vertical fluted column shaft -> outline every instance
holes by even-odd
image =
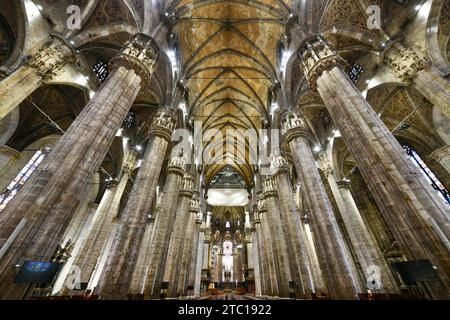
[[[169,249],[170,239],[174,224],[177,211],[177,200],[179,192],[182,187],[183,176],[185,175],[185,163],[184,158],[173,157],[167,170],[168,174],[164,189],[164,196],[161,204],[161,208],[156,218],[155,223],[152,240],[149,249],[149,263],[147,277],[145,281],[145,287],[144,294],[148,297],[159,297],[164,275],[167,258]]]
[[[349,183],[345,181],[341,181],[332,187],[333,190],[337,185],[342,197],[342,198],[336,201],[342,203],[341,215],[354,248],[356,255],[366,278],[365,279],[369,289],[376,292],[398,293],[399,291],[394,277],[381,251],[376,242],[372,237],[354,201],[349,189]],[[370,275],[374,271],[373,266],[379,268],[381,283],[370,283]],[[331,174],[329,178],[330,185],[336,183],[334,178]]]
[[[275,257],[273,248],[272,243],[272,237],[268,215],[267,210],[265,209],[260,212],[261,226],[261,232],[262,246],[264,258],[264,273],[265,279],[266,295],[277,296],[278,294],[278,285],[277,272],[275,264]]]
[[[261,237],[261,221],[258,213],[256,218],[254,218],[254,222],[255,232],[254,231],[256,242],[255,249],[255,255],[258,259],[259,275],[260,290],[260,295],[264,295],[267,294],[267,274],[266,276],[267,270],[267,262],[265,259],[265,249],[263,245],[263,240]],[[255,276],[256,278],[256,273]]]
[[[291,272],[294,280],[297,284],[299,291],[304,296],[310,295],[311,291],[311,285],[312,277],[308,254],[307,246],[301,225],[300,216],[296,208],[294,195],[292,189],[292,185],[288,175],[289,169],[287,165],[287,161],[283,158],[282,162],[275,166],[277,182],[278,182],[278,193],[280,208],[282,212],[282,220],[284,223],[286,237],[289,250],[289,254],[291,258]]]
[[[194,233],[195,235],[197,211],[190,210],[188,223],[186,227],[182,250],[181,260],[179,265],[178,282],[177,286],[178,288],[178,293],[183,296],[187,294],[186,293],[188,283],[188,279],[190,271],[192,255],[194,250],[193,249]]]
[[[25,65],[23,65],[6,78],[0,82],[0,120],[7,115],[46,81],[58,75],[65,64],[76,61],[76,53],[64,39],[54,35],[53,39],[43,45],[39,52],[28,60]]]
[[[332,298],[347,299],[354,299],[358,293],[363,292],[357,278],[357,271],[354,265],[352,258],[341,233],[329,199],[327,195],[313,156],[309,142],[306,138],[299,137],[290,141],[290,146],[293,151],[293,156],[297,169],[305,183],[308,195],[311,197],[311,224],[313,228],[314,242],[319,255],[319,259],[322,269],[325,273],[328,289]]]
[[[167,297],[176,297],[178,293],[178,282],[181,278],[183,254],[185,243],[190,236],[187,232],[191,231],[191,213],[189,210],[189,205],[193,194],[192,187],[192,176],[185,175],[184,180],[189,179],[189,182],[184,185],[183,189],[180,190],[178,197],[178,202],[176,210],[176,215],[168,249],[167,258],[164,275],[164,282],[169,282],[169,287],[167,293]]]
[[[27,260],[44,260],[50,258],[57,246],[74,211],[80,203],[82,192],[103,160],[118,130],[141,87],[141,77],[132,69],[117,67],[95,96],[83,110],[57,145],[52,151],[41,168],[8,206],[0,218],[0,239],[5,239],[9,236],[22,218],[26,218],[26,224],[21,233],[8,252],[0,261],[0,274],[9,278],[8,273],[2,271],[10,269],[12,265],[20,264]],[[10,279],[0,279],[1,297],[16,297],[9,294],[7,287],[26,287],[22,285],[11,285]]]
[[[141,245],[145,230],[146,223],[155,195],[161,170],[169,142],[171,141],[171,134],[174,129],[176,120],[173,111],[167,108],[163,108],[158,111],[154,118],[150,131],[151,140],[148,145],[143,160],[127,202],[126,206],[123,211],[120,224],[104,270],[99,283],[98,292],[104,299],[124,299],[129,292],[132,279],[132,275],[138,259],[139,250]]]
[[[198,251],[197,257],[195,276],[193,286],[194,284],[194,294],[195,298],[200,296],[201,288],[201,282],[203,263],[205,251],[204,250],[204,246],[205,236],[203,228],[201,228],[199,233],[198,244],[197,253]]]
[[[201,229],[202,221],[200,212],[194,212],[195,216],[195,224],[192,243],[192,250],[189,258],[190,262],[190,266],[189,275],[187,281],[186,286],[193,286],[195,292],[195,287],[197,284],[197,274],[198,270],[199,256],[202,256],[202,252],[200,252],[199,248],[199,244]]]
[[[334,53],[330,53],[330,58],[325,59],[307,75],[311,84],[315,84],[334,122],[338,127],[357,163],[358,167],[390,228],[401,248],[408,260],[429,259],[437,269],[443,283],[443,286],[428,287],[434,297],[447,297],[450,286],[450,254],[445,244],[450,237],[449,211],[443,202],[439,199],[430,185],[407,157],[402,147],[338,64],[339,58]]]
[[[291,273],[290,262],[287,244],[282,226],[282,220],[278,204],[279,200],[275,185],[274,186],[276,180],[272,177],[264,179],[264,195],[266,202],[267,210],[267,214],[273,249],[278,287],[278,295],[281,297],[289,297],[289,283],[292,279]],[[270,181],[270,186],[266,188],[266,186]]]
[[[130,171],[134,165],[134,163],[128,170],[124,170],[119,182],[111,182],[109,188],[107,189],[89,229],[84,246],[75,260],[74,265],[79,266],[81,270],[81,282],[89,282],[93,271],[105,247],[114,227],[114,220],[118,214],[120,203],[122,198],[130,175]],[[133,162],[137,161],[136,160],[135,156]]]
[[[309,197],[308,202],[311,211],[311,225],[313,229],[314,241],[319,258],[320,263],[330,296],[334,299],[355,299],[358,293],[362,292],[360,284],[357,278],[357,271],[349,251],[340,230],[329,199],[316,164],[308,139],[309,135],[309,131],[301,115],[292,110],[283,114],[282,121],[282,126],[283,142],[289,145],[297,172],[305,189],[305,195]]]

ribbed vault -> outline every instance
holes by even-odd
[[[202,121],[204,130],[213,129],[219,130],[225,136],[227,130],[241,130],[252,129],[258,132],[268,118],[269,93],[271,88],[277,81],[277,41],[284,31],[290,12],[291,1],[272,0],[250,1],[237,0],[233,1],[210,0],[206,1],[192,1],[182,0],[173,7],[176,22],[175,31],[180,41],[181,61],[185,76],[185,85],[189,90],[188,116],[191,121]],[[245,156],[236,150],[233,155],[224,148],[223,153],[214,156],[220,162],[206,167],[206,181],[210,181],[227,163],[233,166],[245,179],[251,185],[254,163],[250,163],[250,152],[254,153],[258,151],[250,148],[247,140]],[[211,148],[210,143],[205,143],[205,149]]]

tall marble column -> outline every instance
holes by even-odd
[[[192,245],[192,250],[189,258],[190,262],[190,267],[188,279],[186,283],[186,287],[191,285],[194,289],[194,296],[195,294],[195,288],[200,285],[200,277],[196,277],[200,270],[200,275],[202,270],[198,268],[203,253],[200,249],[199,242],[200,240],[204,241],[200,237],[202,222],[203,215],[200,211],[200,204],[198,198],[193,198],[190,207],[190,211],[194,213],[195,217],[195,224]]]
[[[334,122],[339,129],[357,163],[358,167],[399,245],[408,260],[429,260],[436,267],[442,282],[428,283],[427,288],[434,298],[447,297],[450,291],[450,254],[444,243],[450,238],[450,217],[449,210],[439,198],[420,172],[414,166],[399,143],[348,77],[343,68],[345,62],[331,50],[327,44],[316,38],[305,43],[301,48],[305,71],[311,87],[317,88]]]
[[[255,286],[255,294],[258,298],[262,296],[262,285],[263,281],[261,271],[261,266],[262,264],[260,260],[260,250],[259,239],[257,238],[256,221],[255,215],[253,219],[253,224],[250,224],[248,230],[249,240],[247,243],[248,265],[248,269],[253,269],[254,282]],[[258,224],[260,224],[259,217],[258,219]]]
[[[178,203],[175,212],[174,223],[168,248],[167,259],[165,266],[163,281],[168,283],[167,297],[177,297],[178,291],[178,283],[184,270],[182,270],[184,248],[193,231],[193,226],[195,223],[195,217],[193,220],[189,209],[191,199],[193,195],[193,176],[186,174],[183,178],[182,188],[179,190],[178,199]]]
[[[122,175],[119,181],[113,180],[107,183],[107,188],[93,219],[85,237],[85,241],[79,253],[74,260],[74,265],[80,268],[81,272],[80,283],[89,283],[94,270],[112,232],[115,224],[114,221],[118,214],[120,203],[122,198],[131,173],[135,167],[139,156],[135,151],[131,150],[125,159],[122,171]]]
[[[279,206],[278,207],[279,200],[277,191],[278,187],[275,177],[271,176],[266,176],[263,180],[263,192],[266,202],[267,213],[269,232],[271,232],[271,236],[275,265],[278,288],[278,296],[283,297],[289,297],[290,295],[289,282],[292,281],[291,268],[291,263],[288,252],[288,247],[282,225],[282,219]]]
[[[297,286],[297,291],[304,298],[310,296],[312,291],[311,281],[313,280],[308,254],[307,245],[301,224],[300,215],[295,204],[295,198],[292,189],[292,184],[289,175],[289,166],[287,160],[283,157],[277,156],[272,159],[271,165],[272,171],[277,180],[278,188],[278,195],[281,214],[289,251],[289,255],[291,258],[291,271],[293,278]]]
[[[261,296],[267,294],[267,277],[266,273],[267,263],[264,259],[265,259],[264,251],[265,252],[264,248],[262,245],[263,240],[261,238],[261,220],[257,209],[257,205],[254,205],[254,216],[253,220],[255,241],[255,257],[258,262],[259,274],[260,294]]]
[[[203,223],[199,228],[198,246],[197,250],[198,254],[197,255],[197,260],[195,268],[195,277],[193,282],[194,288],[194,297],[200,297],[201,293],[202,272],[204,257],[205,251],[204,253],[205,231]],[[197,223],[199,223],[198,221],[197,219]],[[190,284],[191,286],[191,281]]]
[[[166,264],[169,249],[170,239],[174,224],[177,212],[177,201],[180,190],[184,188],[189,181],[185,179],[186,159],[184,155],[174,155],[171,160],[167,170],[167,179],[164,188],[164,197],[162,201],[161,208],[156,218],[155,223],[152,240],[149,249],[149,263],[147,275],[145,282],[145,287],[144,292],[145,296],[149,298],[154,297],[159,298],[163,280]]]
[[[326,177],[339,210],[360,267],[366,284],[365,289],[374,292],[399,293],[394,276],[375,240],[372,237],[354,201],[349,189],[349,182],[345,181],[336,182],[326,151],[321,151],[318,155],[318,160],[319,166]],[[374,273],[379,274],[379,279],[373,277]]]
[[[271,296],[278,296],[278,283],[276,274],[275,259],[274,252],[272,244],[272,236],[267,209],[266,201],[262,193],[258,193],[258,199],[257,208],[259,217],[261,222],[261,232],[258,236],[258,239],[261,239],[261,246],[263,258],[265,285],[266,292],[263,292],[263,294]]]
[[[112,71],[108,79],[76,119],[60,141],[50,153],[38,171],[6,208],[0,217],[0,242],[9,237],[21,220],[25,219],[25,226],[15,239],[10,249],[0,260],[0,299],[22,297],[28,286],[11,282],[11,267],[29,260],[46,260],[52,256],[74,212],[79,205],[85,188],[103,160],[116,134],[141,88],[146,85],[153,73],[157,52],[151,38],[145,35],[139,34],[127,43],[127,47],[111,61]]]
[[[96,292],[104,299],[125,299],[129,292],[133,271],[137,263],[139,251],[145,231],[146,222],[151,209],[156,192],[161,170],[168,146],[171,141],[171,136],[176,124],[176,119],[174,111],[169,108],[160,108],[154,118],[150,130],[150,140],[148,145],[140,168],[128,198],[127,204],[123,210],[118,230]]]
[[[310,144],[310,133],[306,124],[301,115],[293,111],[288,111],[282,117],[282,122],[281,120],[283,143],[289,145],[297,172],[305,189],[305,194],[309,199],[308,203],[310,207],[310,222],[320,263],[331,299],[355,299],[359,293],[363,292],[357,276],[357,271],[340,229],[324,186],[313,155]]]
[[[51,40],[44,44],[38,53],[28,59],[25,64],[11,74],[0,82],[0,120],[6,116],[24,100],[45,82],[58,75],[65,64],[76,62],[76,52],[67,42],[67,40],[57,35],[53,35]]]
[[[409,85],[410,84],[433,104],[441,110],[443,114],[450,118],[450,81],[442,77],[439,72],[431,68],[423,59],[419,57],[416,51],[412,48],[405,48],[397,43],[385,51],[385,61],[391,68],[400,80]]]
[[[211,250],[210,246],[211,240],[210,242],[211,236],[211,218],[212,212],[207,212],[205,221],[205,225],[203,229],[204,238],[203,247],[203,256],[201,270],[201,280],[203,284],[205,284],[212,280],[212,272],[210,263],[211,259]]]
[[[314,238],[312,234],[309,222],[310,222],[309,215],[306,217],[302,217],[302,225],[303,233],[305,238],[305,242],[307,243],[308,254],[313,280],[311,283],[312,287],[312,292],[318,295],[325,295],[328,291],[324,279],[322,270],[320,266],[319,259],[318,259],[316,247],[314,243]]]

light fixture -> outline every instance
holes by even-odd
[[[142,146],[140,145],[136,145],[136,149],[137,151],[141,151],[142,150]]]
[[[320,145],[316,145],[315,147],[314,145],[313,151],[317,153],[318,152],[320,152],[322,148],[321,147]]]

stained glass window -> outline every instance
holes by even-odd
[[[99,61],[93,65],[93,70],[99,79],[102,84],[107,78],[109,74],[108,67],[106,63],[102,61]]]
[[[420,170],[427,180],[438,194],[442,198],[446,204],[450,205],[450,198],[449,193],[442,184],[437,178],[434,174],[423,161],[414,149],[409,146],[405,145],[403,147],[412,161]]]
[[[22,187],[25,183],[36,170],[50,151],[50,147],[46,147],[39,150],[35,153],[31,159],[19,173],[6,189],[0,196],[0,212],[5,208],[8,203],[12,200]]]
[[[349,71],[349,76],[352,82],[356,84],[361,75],[364,71],[364,68],[360,65],[357,63],[356,63],[352,65]]]
[[[222,261],[225,271],[232,271],[233,263],[233,245],[231,241],[224,241],[223,246],[223,261]]]

